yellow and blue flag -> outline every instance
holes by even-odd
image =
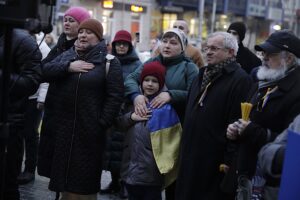
[[[170,104],[166,104],[160,108],[154,109],[152,111],[152,116],[148,121],[147,125],[150,131],[151,143],[154,156],[156,163],[161,174],[165,175],[165,186],[170,184],[176,180],[177,174],[177,167],[179,153],[179,149],[182,132],[182,128],[177,114]]]

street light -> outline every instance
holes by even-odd
[[[214,32],[215,21],[216,11],[217,0],[213,0],[212,16],[211,21],[211,28],[210,33]]]
[[[205,0],[200,0],[198,1],[199,17],[199,35],[200,43],[202,43],[202,36],[203,26],[202,28],[203,20],[204,10]]]
[[[275,26],[274,24],[272,28],[277,31],[281,30],[281,26],[277,24],[275,24]]]

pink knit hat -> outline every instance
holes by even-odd
[[[90,15],[88,11],[88,10],[82,7],[73,7],[69,8],[65,13],[64,16],[70,16],[74,18],[79,24],[83,21],[92,17]]]

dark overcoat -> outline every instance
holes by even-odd
[[[223,68],[222,73],[208,88],[207,92],[201,104],[198,103],[201,95],[200,89],[205,68],[200,69],[198,77],[194,80],[189,93],[185,116],[183,133],[182,137],[179,172],[177,180],[176,197],[177,200],[190,200],[194,199],[209,200],[222,200],[224,197],[220,189],[220,184],[224,174],[219,171],[219,165],[223,163],[230,164],[231,155],[229,151],[231,145],[226,138],[226,129],[229,124],[241,117],[241,108],[240,103],[246,100],[248,91],[251,86],[251,79],[243,69],[236,62],[232,62]]]
[[[102,41],[83,56],[78,57],[73,47],[65,52],[49,63],[43,65],[43,71],[45,80],[55,85],[58,99],[52,110],[54,118],[51,121],[51,128],[47,123],[47,118],[45,118],[42,130],[47,132],[47,136],[51,136],[51,131],[55,137],[52,163],[40,163],[41,166],[50,165],[50,180],[49,189],[55,191],[63,192],[61,191],[71,192],[79,194],[89,194],[98,193],[100,186],[100,178],[102,158],[102,154],[105,141],[105,130],[109,127],[113,120],[117,115],[119,111],[123,96],[123,81],[121,68],[117,59],[112,60],[108,74],[105,73],[105,63],[106,47],[104,42]],[[68,72],[69,62],[80,59],[94,64],[95,68],[86,73],[72,73]],[[47,145],[53,146],[53,144],[48,144],[54,140],[47,141],[47,137],[41,137],[40,155],[47,155]],[[40,162],[47,161],[47,159],[41,159]]]
[[[56,84],[50,84],[48,89],[47,94],[45,101],[44,114],[43,120],[42,133],[40,137],[40,145],[43,148],[39,148],[38,155],[38,160],[37,167],[39,175],[44,176],[50,178],[51,165],[47,164],[52,162],[54,150],[54,145],[56,136],[52,130],[52,127],[55,127],[55,121],[56,115],[55,110],[56,104],[59,104],[59,100],[60,98],[57,93]],[[45,59],[41,60],[43,65],[50,62],[60,55],[74,46],[74,42],[78,39],[76,38],[71,40],[67,40],[65,33],[62,33],[59,38],[57,43],[51,50]],[[44,80],[47,77],[43,77]],[[45,80],[42,81],[45,82]]]
[[[249,74],[250,74],[253,69],[257,67],[261,66],[262,62],[261,61],[257,56],[241,43],[240,42],[236,58],[238,63],[239,63],[244,70]]]
[[[106,147],[104,155],[103,169],[110,171],[115,174],[119,174],[120,172],[121,165],[122,159],[123,145],[124,137],[125,133],[117,130],[114,126],[108,130],[107,133],[107,140]],[[133,48],[127,54],[123,56],[118,56],[115,52],[116,57],[120,60],[123,76],[124,81],[126,77],[142,64],[138,56]],[[128,109],[123,106],[121,107],[123,107],[120,112],[120,115],[125,114],[124,112]],[[112,51],[113,53],[116,51]],[[115,177],[113,178],[117,178],[119,177]]]

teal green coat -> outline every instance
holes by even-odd
[[[161,62],[166,68],[166,72],[165,83],[168,91],[171,96],[171,102],[170,102],[175,109],[182,123],[182,121],[184,114],[185,107],[188,91],[194,79],[198,73],[198,69],[196,65],[188,58],[183,55],[185,54],[181,54],[177,56],[170,58],[164,58],[160,55],[145,62],[157,61]],[[139,88],[140,82],[140,75],[144,65],[142,65],[132,73],[128,75],[125,81],[125,95],[133,100],[135,96],[141,93]]]

